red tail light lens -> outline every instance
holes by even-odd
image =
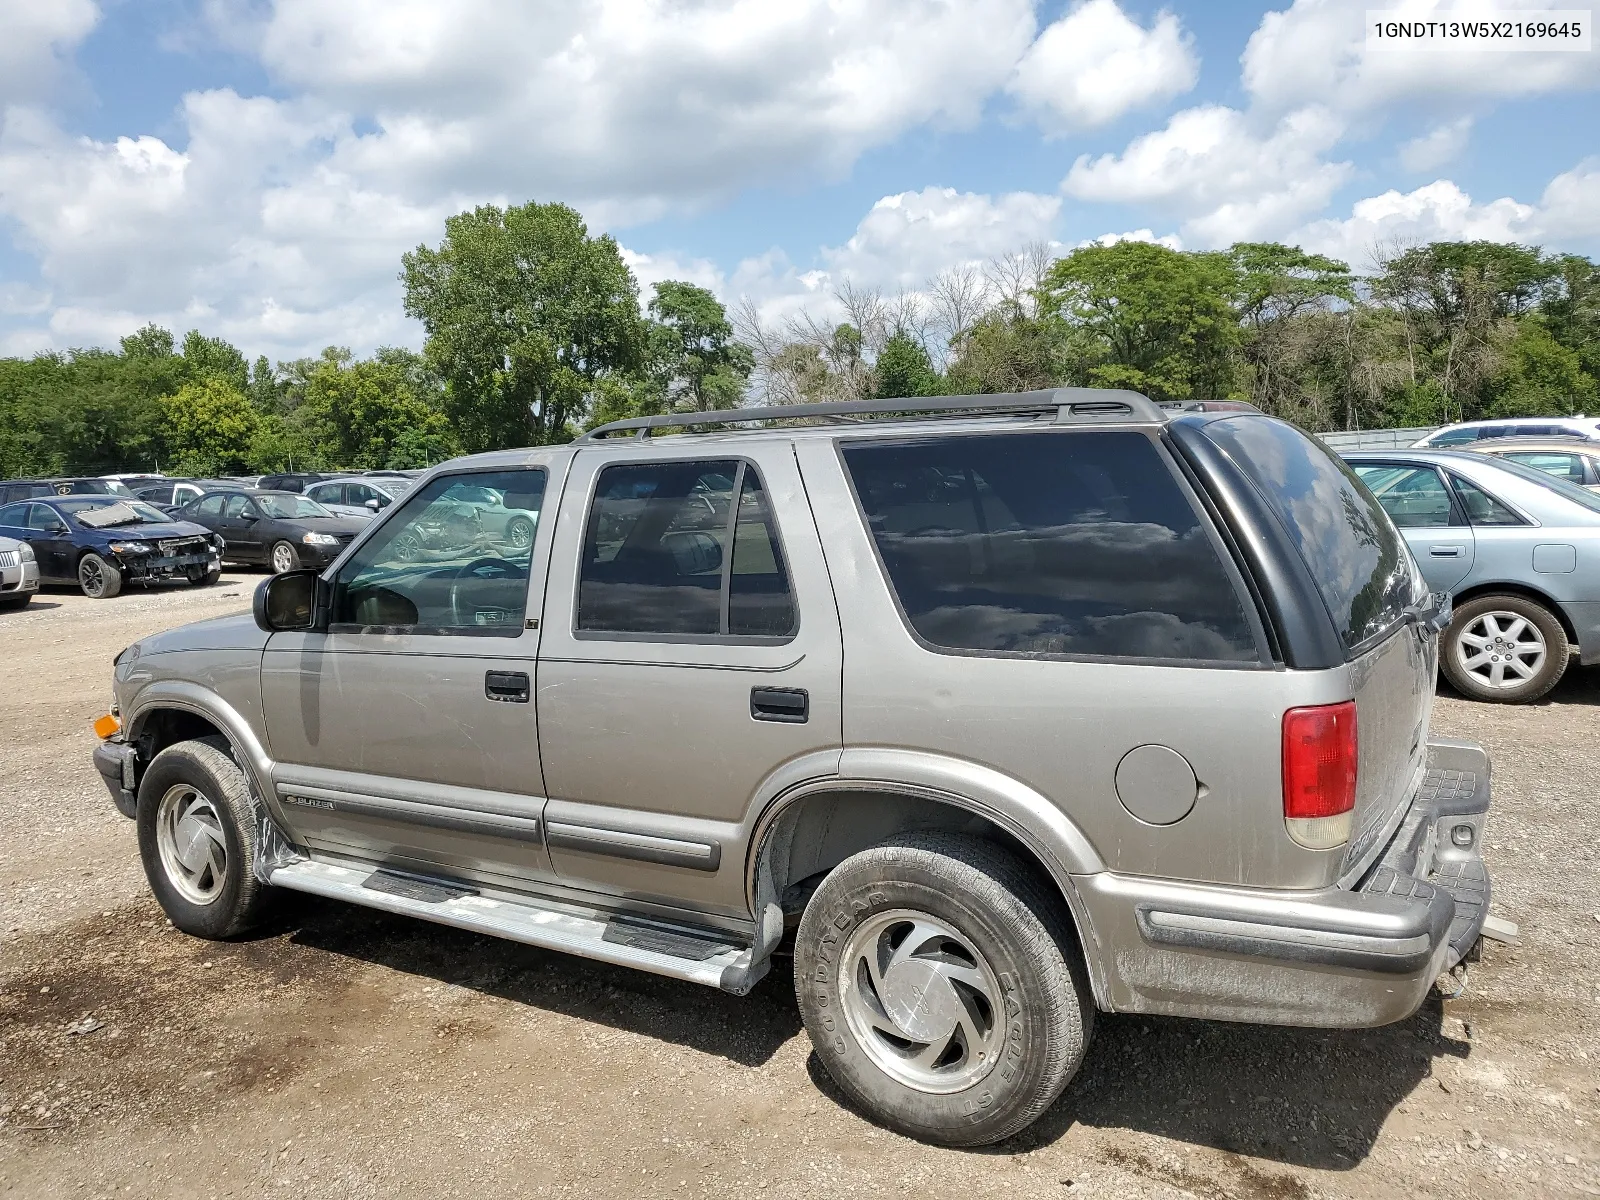
[[[1352,700],[1337,704],[1289,709],[1284,715],[1282,728],[1283,790],[1284,817],[1291,838],[1308,848],[1327,849],[1348,841],[1356,797],[1358,746],[1356,705]]]

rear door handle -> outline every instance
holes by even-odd
[[[518,703],[528,703],[530,696],[530,677],[526,672],[511,672],[487,671],[485,678],[485,695],[491,701]]]
[[[750,695],[750,712],[753,719],[764,721],[786,723],[806,723],[809,715],[809,696],[805,689],[754,687]]]
[[[1430,547],[1429,554],[1434,557],[1458,557],[1462,556],[1464,548],[1458,545],[1454,546],[1436,546]]]

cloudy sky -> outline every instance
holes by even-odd
[[[1105,236],[1153,237],[1194,250],[1246,239],[1286,239],[1366,265],[1375,244],[1479,236],[1600,255],[1600,39],[1590,53],[1369,53],[1362,23],[1370,0],[1283,0],[1279,6],[1188,0],[618,0],[0,0],[0,354],[104,344],[148,321],[224,334],[250,354],[290,357],[329,345],[420,344],[421,329],[402,315],[396,276],[402,251],[440,238],[444,216],[476,203],[563,199],[621,242],[642,282],[689,277],[732,301],[747,294],[772,315],[821,302],[844,279],[894,292],[954,263],[981,260],[1042,238],[1070,246]],[[1553,3],[1494,0],[1499,12]],[[1389,0],[1419,13],[1451,4]]]

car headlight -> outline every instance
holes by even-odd
[[[112,542],[109,547],[112,552],[118,554],[134,554],[147,553],[153,548],[146,543],[138,542]]]
[[[338,545],[338,539],[334,536],[322,533],[308,532],[302,536],[302,542],[308,545],[329,546]]]
[[[20,545],[20,562],[30,562],[35,561],[36,556],[34,551],[30,544],[23,541]]]

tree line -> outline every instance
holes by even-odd
[[[1128,387],[1160,400],[1245,399],[1312,430],[1436,424],[1488,416],[1555,415],[1594,409],[1600,394],[1600,269],[1586,257],[1481,241],[1380,248],[1365,276],[1334,259],[1276,243],[1242,243],[1220,252],[1187,252],[1136,240],[1083,246],[1061,255],[1039,244],[981,265],[958,266],[895,296],[846,284],[834,296],[842,321],[807,314],[774,326],[747,300],[731,314],[709,290],[680,280],[658,283],[645,303],[614,239],[590,234],[579,213],[561,203],[479,208],[450,217],[438,246],[419,246],[401,259],[405,309],[426,331],[423,352],[384,347],[365,359],[333,346],[317,357],[274,363],[194,330],[182,338],[151,324],[118,346],[0,360],[0,476],[152,469],[198,475],[327,468],[421,467],[462,452],[565,441],[592,425],[621,417],[761,404],[1015,391],[1066,385]]]

